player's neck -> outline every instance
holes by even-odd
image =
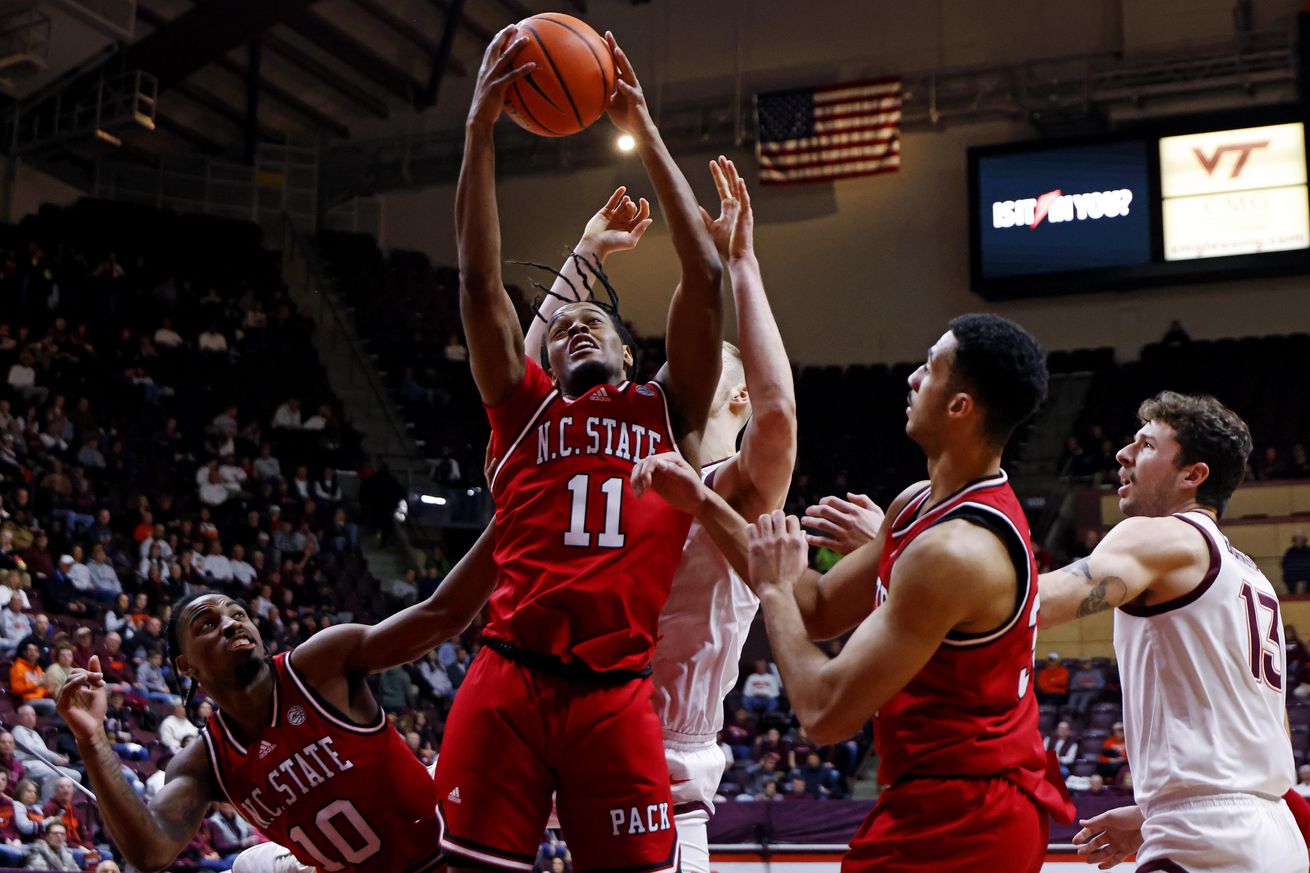
[[[272,704],[275,679],[271,665],[266,664],[253,682],[244,687],[212,689],[212,695],[218,703],[225,719],[236,727],[246,741],[258,735],[272,722]]]
[[[990,447],[964,446],[945,450],[928,458],[928,469],[930,484],[929,506],[948,497],[974,481],[997,474],[1001,468],[1001,454]]]
[[[740,428],[737,421],[730,417],[718,417],[712,416],[708,422],[701,442],[700,461],[701,467],[728,458],[736,451],[737,439]]]
[[[1170,516],[1190,512],[1201,512],[1210,516],[1213,521],[1218,522],[1218,514],[1213,508],[1199,503],[1194,496],[1181,500],[1166,511],[1163,515]]]

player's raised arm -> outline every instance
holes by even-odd
[[[564,261],[555,280],[538,308],[525,337],[526,355],[541,356],[546,327],[553,313],[565,303],[586,295],[586,287],[596,281],[589,268],[597,263],[602,264],[611,253],[634,249],[653,221],[650,217],[650,204],[644,197],[635,202],[626,194],[626,188],[621,185],[589,220],[571,256]],[[585,267],[579,259],[586,261]]]
[[[806,570],[807,545],[798,519],[775,511],[750,527],[749,561],[752,585],[760,596],[770,642],[794,711],[807,732],[821,745],[849,738],[928,663],[952,629],[975,618],[987,603],[1015,584],[1014,573],[1003,544],[994,536],[965,522],[948,522],[919,537],[899,558],[894,584],[884,604],[864,619],[837,657],[831,658],[813,643],[803,621],[793,587]],[[962,590],[957,580],[969,577],[976,582]]]
[[[720,374],[723,313],[722,286],[723,265],[699,214],[699,208],[689,184],[668,151],[651,116],[631,63],[609,32],[605,36],[615,57],[618,88],[607,110],[617,127],[635,138],[636,149],[660,202],[681,267],[681,278],[670,304],[666,334],[667,363],[658,378],[667,388],[679,443],[689,438],[695,443],[682,445],[684,452],[695,459]]]
[[[96,795],[100,814],[112,840],[133,867],[149,873],[166,869],[189,843],[200,826],[211,802],[219,798],[210,778],[203,742],[194,742],[175,756],[168,766],[165,784],[147,806],[122,775],[122,766],[104,729],[107,699],[98,656],[91,657],[90,670],[74,670],[58,697],[58,712],[72,732]]]
[[[495,526],[493,521],[428,599],[400,611],[374,625],[344,624],[320,631],[296,649],[295,664],[313,683],[316,678],[345,675],[358,678],[416,661],[433,648],[464,630],[482,609],[497,583],[498,573],[494,558]]]
[[[1133,517],[1120,522],[1101,541],[1089,556],[1040,577],[1040,627],[1051,627],[1124,605],[1178,573],[1185,576],[1188,569],[1206,567],[1209,557],[1205,542],[1190,525],[1172,517]],[[1202,572],[1193,574],[1192,585],[1201,578]]]
[[[527,40],[512,26],[501,31],[490,43],[484,55],[466,125],[465,149],[456,193],[455,214],[460,276],[460,312],[469,350],[471,370],[483,402],[494,406],[505,399],[521,383],[524,369],[524,350],[522,330],[512,303],[503,285],[501,269],[501,238],[495,190],[495,160],[493,128],[503,109],[508,85],[534,70],[535,64],[528,63],[511,70],[511,59]]]
[[[789,486],[796,456],[796,399],[790,362],[765,292],[753,238],[753,214],[748,189],[731,161],[722,156],[709,165],[721,200],[719,219],[713,219],[702,209],[702,218],[730,272],[737,320],[737,333],[751,415],[744,433],[741,452],[717,470],[714,488],[748,517],[781,506]]]

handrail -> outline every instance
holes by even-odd
[[[375,447],[371,454],[379,457],[421,461],[414,453],[408,430],[394,408],[371,362],[349,330],[347,318],[338,303],[329,292],[317,251],[296,227],[290,215],[283,213],[284,257],[293,261],[298,256],[303,263],[303,288],[305,299],[313,299],[316,303],[314,315],[317,322],[332,326],[332,343],[344,341],[348,350],[349,378],[353,384],[360,376],[372,396],[375,408],[381,411],[388,425],[389,434],[383,446]],[[406,471],[410,476],[412,485],[412,471]]]

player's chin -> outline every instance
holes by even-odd
[[[252,684],[258,677],[264,666],[265,661],[264,652],[260,646],[250,649],[239,650],[230,652],[230,668],[239,685],[243,687]]]
[[[569,373],[569,382],[572,388],[572,393],[580,394],[600,385],[609,384],[613,377],[614,369],[609,362],[599,355],[587,355],[572,363]]]

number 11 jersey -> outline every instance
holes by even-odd
[[[527,650],[598,670],[641,670],[650,663],[660,618],[692,519],[651,492],[638,499],[631,490],[630,475],[635,462],[653,454],[677,450],[664,389],[659,383],[600,385],[571,400],[562,395],[536,361],[528,358],[523,381],[508,399],[488,409],[492,430],[492,456],[500,459],[490,481],[497,523],[495,554],[501,578],[489,602],[491,619],[485,633]]]

